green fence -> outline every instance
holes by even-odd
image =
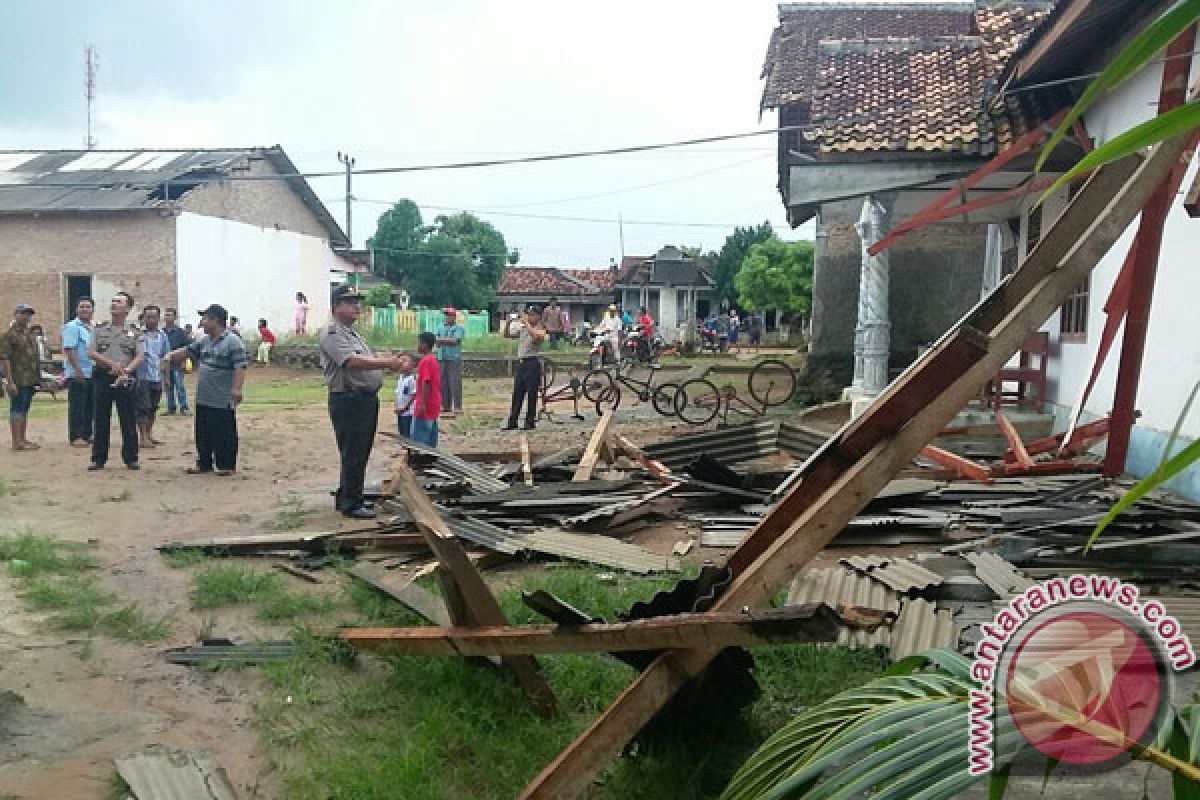
[[[444,314],[440,309],[398,310],[395,305],[374,308],[369,323],[371,328],[416,333],[435,330],[444,322]],[[464,326],[466,338],[485,336],[490,330],[490,319],[487,311],[473,312],[458,310],[458,323]]]

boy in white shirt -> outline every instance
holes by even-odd
[[[405,438],[411,438],[411,430],[416,390],[416,382],[413,372],[413,361],[410,355],[401,355],[400,377],[397,384],[395,403],[395,413],[397,414],[399,434]]]

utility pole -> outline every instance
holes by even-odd
[[[353,247],[352,224],[352,205],[354,198],[352,192],[352,170],[357,160],[348,154],[339,151],[337,155],[339,162],[344,165],[346,178],[345,211],[346,232],[347,238],[350,242],[351,250]]]
[[[620,210],[618,210],[618,223],[620,247],[621,256],[623,261],[625,255],[625,247],[623,233],[623,222]]]
[[[98,59],[95,47],[89,44],[85,49],[85,87],[86,109],[87,129],[84,147],[88,150],[94,149],[97,144],[92,132],[92,114],[95,97],[96,79],[98,68]]]

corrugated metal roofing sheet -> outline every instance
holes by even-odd
[[[844,557],[840,562],[884,584],[895,591],[906,593],[922,590],[932,586],[940,585],[944,580],[942,576],[908,559],[876,555]]]
[[[167,751],[156,748],[145,752],[116,759],[117,771],[138,800],[237,800],[237,794],[224,771],[208,753],[189,751]]]
[[[490,475],[479,467],[451,454],[411,441],[405,441],[403,444],[406,449],[417,452],[434,459],[434,468],[455,479],[462,480],[469,484],[476,493],[483,494],[509,489],[509,484]]]
[[[444,520],[455,536],[495,551],[513,555],[523,551],[522,535],[509,530],[469,516],[461,515],[443,507],[438,507]]]
[[[959,627],[949,610],[938,610],[933,602],[920,598],[903,600],[901,612],[891,631],[890,654],[893,661],[933,648],[957,649],[959,642]]]
[[[527,549],[564,558],[598,564],[639,574],[667,571],[678,571],[679,563],[677,559],[656,554],[637,546],[604,535],[575,533],[552,529],[544,529],[520,536],[519,540]]]
[[[672,469],[679,469],[702,455],[706,454],[726,464],[730,464],[772,454],[778,451],[778,425],[772,421],[759,421],[752,423],[730,426],[700,433],[683,435],[667,441],[646,446],[642,448],[652,459],[660,461]]]
[[[986,584],[999,598],[1006,598],[1023,591],[1033,585],[1034,581],[1023,575],[1008,561],[997,554],[972,552],[961,554],[974,568],[978,578]]]
[[[898,593],[856,571],[841,567],[814,570],[797,577],[790,588],[787,598],[788,605],[822,602],[835,608],[845,605],[853,605],[896,613],[900,610],[900,597]],[[851,648],[887,647],[891,644],[892,630],[884,625],[872,632],[845,628],[840,632],[836,643]]]

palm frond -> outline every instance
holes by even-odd
[[[1075,122],[1106,92],[1115,88],[1133,75],[1152,58],[1200,17],[1200,0],[1177,0],[1122,50],[1107,67],[1088,87],[1047,142],[1035,167],[1035,171],[1040,171],[1049,156]],[[1114,160],[1121,156],[1114,156],[1109,159]]]

